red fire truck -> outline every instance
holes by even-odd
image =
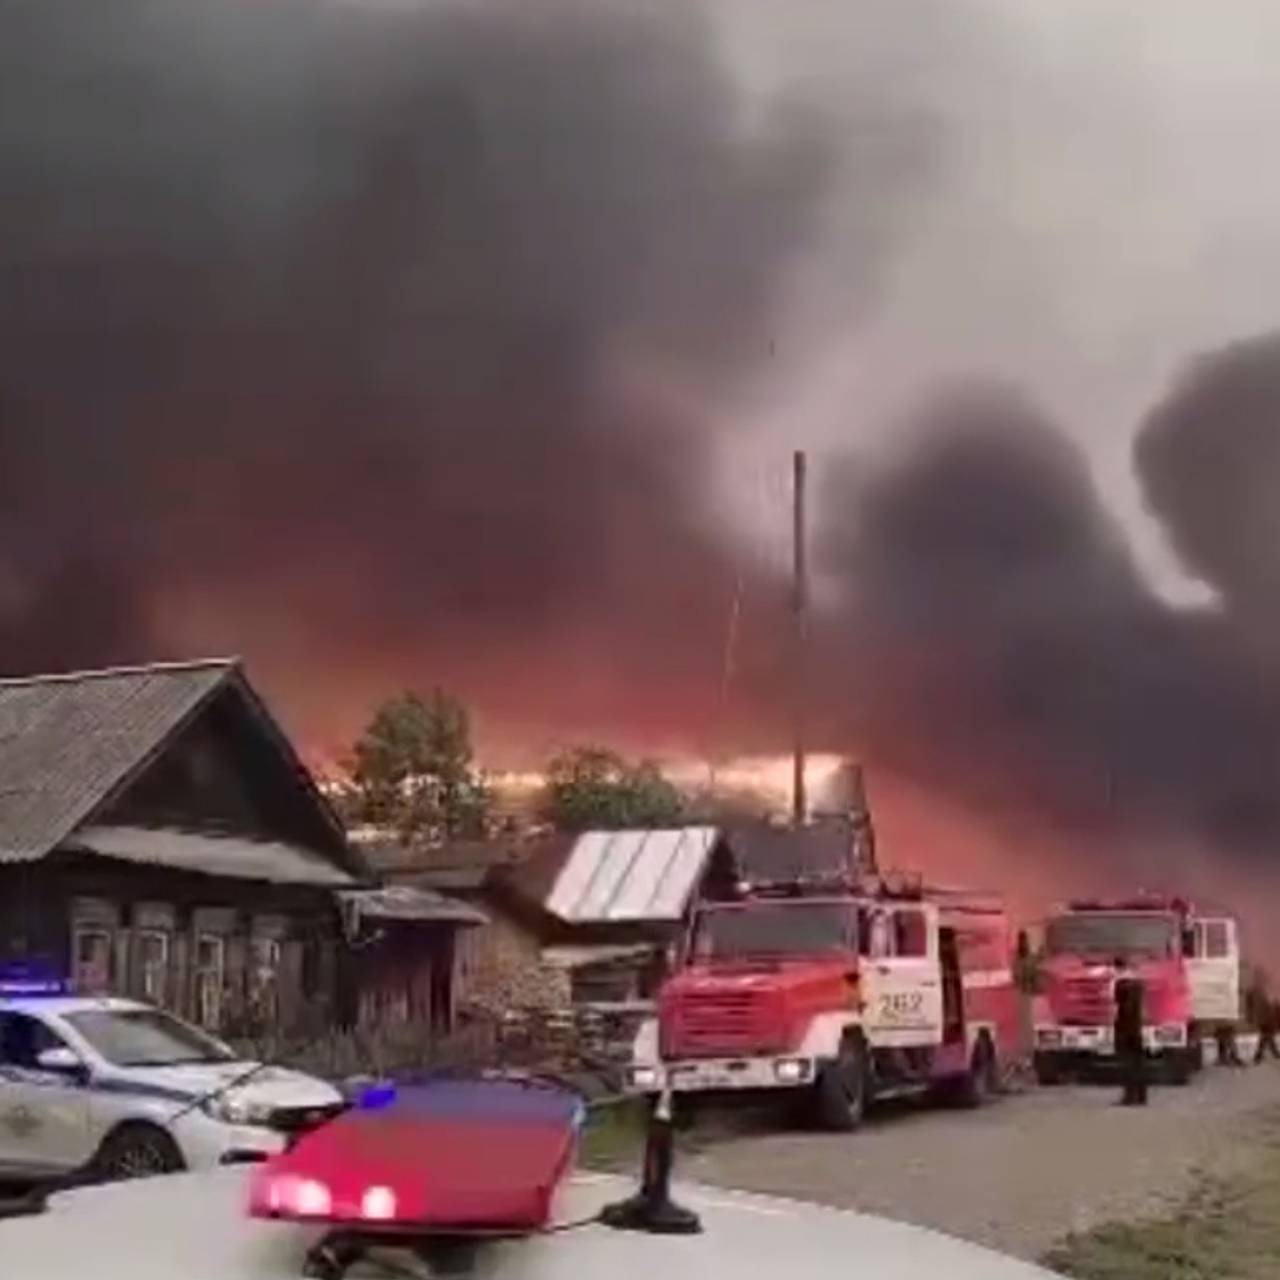
[[[1006,909],[997,897],[878,879],[838,885],[803,883],[745,887],[736,900],[704,903],[694,914],[679,968],[660,991],[657,1015],[641,1026],[634,1045],[627,1086],[635,1093],[673,1092],[707,1094],[776,1090],[806,1095],[820,1124],[833,1129],[854,1129],[872,1099],[941,1088],[968,1106],[980,1103],[996,1089],[1018,1034],[1018,1006],[1011,965],[1013,940]]]
[[[1034,1063],[1039,1081],[1047,1085],[1114,1059],[1113,1039],[1115,960],[1122,957],[1145,986],[1143,1035],[1148,1054],[1162,1062],[1168,1080],[1184,1084],[1202,1063],[1202,1039],[1222,1024],[1236,1024],[1240,1015],[1240,957],[1237,923],[1227,915],[1199,914],[1186,899],[1141,896],[1113,901],[1074,901],[1045,922],[1041,992],[1036,1002]]]

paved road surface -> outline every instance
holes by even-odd
[[[1271,1111],[1280,1118],[1280,1067],[1270,1064],[1244,1070],[1210,1068],[1186,1088],[1156,1088],[1146,1109],[1117,1107],[1115,1089],[1103,1085],[1031,1089],[972,1112],[898,1107],[870,1117],[862,1130],[850,1135],[760,1131],[727,1140],[684,1159],[681,1173],[714,1183],[873,1212],[931,1227],[1033,1259],[1063,1234],[1111,1219],[1157,1214],[1189,1189],[1197,1171],[1227,1172],[1249,1158],[1250,1141]]]

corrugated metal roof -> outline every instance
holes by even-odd
[[[570,923],[617,921],[675,921],[681,917],[719,835],[714,826],[634,831],[585,832],[576,839],[544,903],[550,913]]]
[[[336,896],[343,902],[353,904],[359,915],[405,922],[435,922],[474,926],[488,924],[488,917],[481,911],[467,904],[430,891],[403,885],[393,885],[374,889],[339,891]]]
[[[316,853],[288,843],[184,831],[176,829],[117,826],[90,826],[77,833],[70,844],[104,856],[205,874],[289,884],[340,886],[354,884],[353,877]]]
[[[41,857],[65,838],[181,723],[237,669],[232,659],[0,681],[0,861],[19,861]]]

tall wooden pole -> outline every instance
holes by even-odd
[[[793,456],[793,673],[793,823],[798,828],[804,824],[807,812],[805,785],[805,717],[807,697],[808,597],[805,505],[806,454],[798,449]]]

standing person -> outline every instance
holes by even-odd
[[[1219,1023],[1215,1028],[1215,1037],[1217,1044],[1217,1060],[1220,1065],[1243,1067],[1245,1065],[1239,1055],[1236,1036],[1236,1027],[1234,1023]]]
[[[1259,1037],[1254,1059],[1255,1064],[1261,1063],[1268,1052],[1273,1058],[1280,1059],[1280,1050],[1276,1040],[1277,1030],[1280,1025],[1280,1004],[1269,998],[1258,1001],[1258,1027]]]
[[[1144,1047],[1142,1038],[1144,986],[1140,978],[1130,972],[1126,958],[1119,956],[1115,962],[1116,977],[1114,991],[1115,1014],[1114,1031],[1115,1047],[1123,1078],[1123,1092],[1120,1105],[1147,1105],[1147,1078]]]

